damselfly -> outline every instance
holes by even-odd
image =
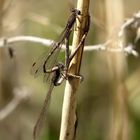
[[[81,12],[79,10],[75,9],[73,9],[71,14],[68,20],[65,28],[61,35],[60,40],[52,45],[53,47],[45,58],[41,59],[38,61],[33,63],[32,68],[32,75],[33,73],[35,77],[36,76],[41,72],[44,74],[45,78],[45,80],[48,80],[48,76],[49,76],[51,72],[52,76],[50,86],[50,87],[46,96],[42,110],[38,119],[35,125],[34,130],[34,134],[33,132],[34,140],[38,135],[39,133],[43,123],[43,121],[46,116],[47,109],[51,96],[52,91],[54,86],[57,86],[61,84],[63,80],[67,78],[66,72],[65,72],[67,68],[66,69],[66,65],[68,68],[68,64],[59,63],[57,63],[57,58],[61,48],[62,44],[66,39],[68,43],[70,34],[72,30],[72,28],[75,22],[78,15],[80,15]],[[66,54],[66,59],[68,60],[69,58],[69,46],[67,43]],[[80,78],[80,76],[75,76],[76,78]],[[69,62],[67,61],[65,61],[65,63]],[[74,76],[72,75],[68,74],[70,75],[68,76]]]
[[[82,80],[82,77],[80,76],[67,73],[66,74],[67,68],[68,65],[69,67],[69,64],[72,59],[75,55],[81,46],[84,42],[88,32],[89,28],[89,22],[90,22],[88,18],[88,23],[85,28],[83,37],[82,37],[77,49],[75,50],[73,54],[72,53],[68,59],[67,64],[64,65],[63,63],[59,62],[51,67],[51,69],[46,69],[46,64],[49,58],[47,57],[48,59],[47,58],[43,64],[42,62],[42,69],[45,74],[52,74],[52,76],[49,90],[48,91],[42,108],[41,112],[37,121],[35,125],[33,134],[34,140],[37,137],[42,127],[44,120],[46,117],[47,111],[47,107],[48,107],[51,96],[52,91],[54,86],[56,86],[60,85],[63,81],[63,80],[69,78],[67,77],[72,77],[77,78]],[[68,34],[66,33],[67,31],[69,35],[70,33],[70,28],[72,28],[71,25],[72,27],[72,20],[70,20],[70,17],[68,21],[71,21],[71,23],[69,22],[68,22],[66,27],[68,27],[64,30],[66,35]],[[51,57],[49,56],[54,55],[54,52],[55,52],[59,52],[54,50],[55,51],[48,54],[51,54],[47,56]],[[40,69],[36,69],[35,74],[37,74],[39,70]],[[63,40],[61,39],[59,43],[58,41],[58,46],[60,42]],[[69,36],[63,36],[65,37],[61,37],[64,38]],[[56,47],[59,47],[58,51],[59,49],[60,51],[60,47],[59,46]],[[55,61],[56,63],[56,60]]]
[[[46,69],[51,69],[55,63],[58,55],[60,51],[62,44],[66,39],[68,42],[70,35],[70,34],[72,30],[72,28],[76,20],[76,18],[82,13],[79,10],[75,9],[74,9],[70,12],[72,12],[68,19],[65,29],[64,29],[58,42],[57,43],[53,43],[52,46],[51,50],[49,52],[47,56],[46,54],[46,58],[45,56],[41,61],[37,62],[34,62],[32,66],[32,72],[35,76],[39,74],[42,71],[46,76]],[[67,60],[69,59],[69,47],[70,46],[66,45],[66,61],[65,61],[67,64]],[[49,64],[48,61],[51,61],[51,65],[47,65]],[[53,56],[55,57],[52,57]]]

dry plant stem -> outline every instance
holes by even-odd
[[[79,80],[77,79],[71,78],[70,77],[66,83],[63,105],[62,114],[61,125],[60,136],[59,140],[73,140],[75,136],[75,127],[77,119],[76,116],[75,111],[76,113],[76,92],[79,85]],[[75,29],[74,33],[73,42],[72,46],[73,46],[72,50],[72,54],[78,45],[84,33],[83,29],[84,30],[87,18],[89,14],[88,11],[89,4],[89,0],[78,0],[77,7],[81,12],[82,16],[79,16],[79,20],[77,20]],[[70,64],[69,71],[69,73],[79,75],[81,62],[82,59],[83,49],[84,46],[81,46],[81,47],[77,54],[75,55]]]
[[[3,15],[1,13],[3,12],[4,0],[1,0],[0,7],[0,37],[2,35],[3,25],[3,21],[2,18],[3,20]],[[2,70],[0,69],[0,104],[2,101],[2,95],[3,97],[2,92],[2,85],[1,81],[2,77]],[[3,55],[2,51],[0,51],[0,60],[2,60],[2,55]],[[0,61],[0,67],[1,69],[3,65],[2,62],[2,61]]]
[[[125,83],[126,69],[126,58],[123,53],[115,53],[112,55],[111,53],[107,53],[108,62],[109,70],[110,82],[110,86],[112,90],[111,95],[110,113],[111,115],[109,121],[110,119],[109,138],[108,136],[107,140],[129,140],[129,124],[128,126],[129,121],[128,116],[127,93],[128,95],[127,90]],[[114,3],[114,0],[106,0],[106,7],[107,23],[107,27],[108,35],[109,37],[112,33],[114,26],[122,22],[123,18],[123,4],[121,0],[115,1]],[[116,47],[118,47],[119,46],[115,44],[115,41],[118,39],[114,39],[114,42],[111,43],[109,47],[111,48]]]

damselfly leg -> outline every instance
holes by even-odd
[[[70,64],[71,61],[81,47],[82,46],[83,46],[88,33],[90,26],[90,17],[88,14],[86,17],[87,19],[85,25],[85,27],[83,31],[84,33],[77,47],[74,52],[70,55],[69,56],[66,61],[66,68],[68,68]],[[67,43],[66,45],[68,45]]]

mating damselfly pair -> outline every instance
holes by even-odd
[[[72,59],[75,55],[80,47],[84,42],[89,29],[89,17],[88,20],[88,26],[84,32],[84,34],[80,41],[80,42],[76,50],[70,55],[69,44],[69,38],[75,22],[81,14],[80,10],[76,9],[71,10],[71,14],[68,19],[67,23],[62,33],[58,42],[52,44],[52,47],[48,54],[46,54],[45,58],[41,59],[43,60],[41,62],[40,60],[33,63],[32,68],[32,73],[35,77],[39,75],[39,74],[41,71],[44,75],[45,80],[47,81],[51,73],[52,76],[50,86],[45,99],[41,112],[37,121],[34,128],[33,134],[34,140],[38,135],[39,133],[44,121],[43,120],[45,119],[47,111],[47,107],[48,107],[51,96],[52,91],[54,86],[56,86],[60,85],[63,81],[63,80],[68,78],[69,77],[73,77],[81,79],[81,76],[77,75],[73,75],[68,73],[68,71],[69,65]],[[57,59],[63,43],[65,43],[66,47],[65,56],[65,64],[61,62],[57,62],[59,61]],[[50,63],[51,61],[51,65]]]

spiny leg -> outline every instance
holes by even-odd
[[[84,34],[81,39],[80,42],[77,47],[75,51],[70,55],[69,60],[69,64],[73,58],[76,54],[80,48],[84,43],[88,33],[90,25],[90,17],[88,14],[87,19],[87,20],[84,31]]]
[[[80,41],[80,42],[74,52],[70,55],[69,60],[69,64],[73,58],[76,54],[84,42],[87,35],[88,34],[84,34],[81,40]]]
[[[82,75],[77,75],[69,73],[67,73],[67,78],[74,78],[78,79],[82,82],[84,78]]]
[[[80,42],[77,47],[75,51],[69,56],[69,60],[68,65],[68,67],[71,61],[78,51],[83,44],[84,46],[84,43],[88,33],[90,25],[90,17],[88,14],[87,19],[87,20],[84,31],[84,34],[81,39]],[[81,80],[82,82],[83,80],[83,76],[79,75],[75,75],[73,74],[67,73],[67,76],[77,78]]]
[[[67,64],[66,62],[67,65],[65,75],[66,73],[66,77],[71,77],[79,79],[82,81],[83,81],[84,77],[81,75],[77,75],[68,73],[68,68],[71,61],[78,51],[80,49],[81,45],[83,45],[84,42],[87,35],[87,33],[85,33],[82,38],[79,44],[76,49],[69,57],[69,59],[67,59]]]

